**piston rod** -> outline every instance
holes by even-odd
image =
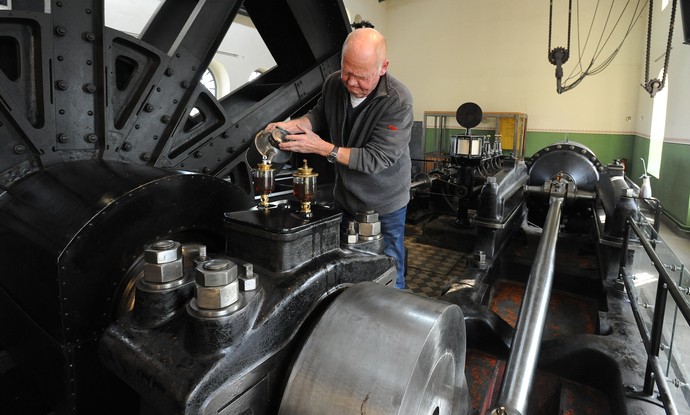
[[[552,195],[549,202],[549,208],[536,254],[536,261],[531,270],[519,314],[516,328],[502,386],[500,391],[497,408],[492,411],[492,415],[525,415],[527,411],[528,396],[531,388],[537,361],[549,303],[554,272],[555,251],[563,202],[563,194]]]

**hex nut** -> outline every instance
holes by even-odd
[[[152,264],[161,264],[171,262],[179,259],[182,255],[181,243],[170,240],[159,240],[145,247],[144,258],[147,263]]]
[[[183,269],[183,263],[182,258],[178,258],[177,260],[160,264],[145,263],[144,268],[144,280],[151,283],[167,283],[182,278],[184,274]]]
[[[348,244],[352,244],[357,243],[358,239],[358,234],[354,233],[356,234],[343,234],[341,240],[344,243]]]
[[[366,223],[360,222],[359,225],[359,235],[366,237],[379,235],[381,232],[381,223],[377,221],[378,222],[364,222]]]
[[[244,292],[257,290],[258,284],[258,277],[255,273],[251,276],[243,276],[239,277],[239,284],[240,290]]]
[[[234,262],[226,259],[210,259],[198,265],[195,269],[195,279],[198,285],[205,287],[217,287],[227,285],[237,280],[238,268]]]
[[[377,212],[373,211],[370,211],[366,212],[356,213],[355,216],[356,221],[360,223],[367,223],[376,222],[379,220],[379,216]]]
[[[196,298],[197,306],[202,309],[213,310],[221,309],[229,306],[237,302],[239,298],[238,283],[239,282],[235,281],[227,285],[216,287],[206,287],[196,284]]]

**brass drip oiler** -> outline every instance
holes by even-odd
[[[253,170],[252,172],[255,194],[260,195],[259,207],[268,208],[269,206],[269,194],[274,190],[275,182],[275,177],[274,175],[275,169],[273,169],[270,161],[264,155],[262,162],[258,164],[258,168]]]
[[[307,165],[307,161],[305,158],[303,166],[297,170],[297,172],[293,173],[293,195],[300,200],[301,204],[300,213],[306,216],[311,216],[312,213],[311,208],[311,202],[315,199],[316,193],[316,178],[319,173],[314,173],[312,168]]]

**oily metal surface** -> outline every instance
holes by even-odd
[[[380,414],[465,414],[469,405],[468,394],[464,371],[466,338],[462,311],[457,306],[372,283],[360,283],[348,289],[331,304],[315,327],[302,349],[290,375],[280,408],[280,414],[341,414],[364,413],[371,415]]]

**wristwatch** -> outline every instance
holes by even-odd
[[[333,150],[328,154],[326,158],[329,163],[334,163],[337,161],[337,157],[339,148],[338,146],[334,146]]]

